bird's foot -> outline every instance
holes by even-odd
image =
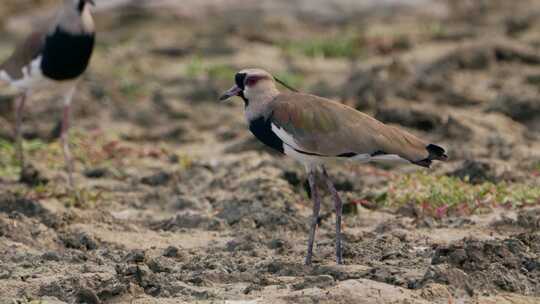
[[[343,247],[342,236],[341,232],[340,232],[336,234],[336,263],[339,265],[343,265]]]

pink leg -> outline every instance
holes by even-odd
[[[61,134],[61,141],[63,148],[64,161],[66,166],[68,177],[68,185],[73,191],[75,187],[73,177],[73,172],[74,170],[72,157],[69,144],[69,133],[70,123],[71,101],[75,90],[74,88],[69,91],[65,97],[65,100],[63,108],[63,112]]]
[[[328,189],[331,193],[335,205],[336,219],[335,227],[336,233],[335,245],[336,253],[336,260],[337,264],[343,264],[342,241],[341,227],[342,215],[342,201],[326,170],[327,169],[323,169],[323,175],[327,184]]]
[[[25,166],[23,146],[22,129],[22,114],[27,96],[26,92],[17,97],[15,107],[16,107],[15,112],[16,123],[15,126],[15,136],[16,152],[16,156],[20,166],[22,172]]]
[[[305,265],[311,265],[312,263],[313,248],[315,239],[316,230],[318,222],[321,200],[317,187],[316,182],[316,177],[317,173],[315,170],[311,170],[308,174],[308,181],[310,186],[313,203],[313,213],[310,227],[310,231],[309,235],[307,252],[305,260]]]

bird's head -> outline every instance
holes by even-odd
[[[274,77],[266,71],[261,69],[245,69],[238,72],[235,76],[235,85],[223,94],[220,98],[221,101],[225,101],[235,96],[239,96],[246,102],[249,100],[256,99],[262,96],[267,96],[279,93],[276,87]]]
[[[88,4],[92,5],[96,5],[95,4],[94,0],[66,0],[64,1],[65,5],[70,6],[80,13],[82,13]]]

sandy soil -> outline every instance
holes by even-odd
[[[331,8],[304,1],[248,2],[190,1],[180,5],[165,0],[167,8],[142,5],[101,10],[97,15],[100,32],[96,55],[76,97],[73,145],[77,161],[76,176],[84,202],[78,204],[65,189],[62,156],[57,140],[61,104],[55,91],[35,95],[27,112],[24,129],[29,157],[36,170],[21,184],[14,161],[11,132],[13,93],[5,89],[0,96],[0,303],[522,303],[540,302],[540,197],[533,194],[540,186],[540,2],[523,0],[518,4],[505,1],[438,1],[413,7],[373,6],[353,1],[335,1]],[[264,149],[246,130],[241,103],[219,104],[216,97],[231,85],[234,71],[254,65],[268,69],[303,91],[338,99],[389,123],[395,123],[448,148],[452,160],[425,173],[411,166],[393,167],[338,163],[329,170],[346,203],[344,266],[334,265],[333,214],[330,199],[325,197],[313,266],[303,266],[311,204],[305,190],[303,168]],[[458,203],[429,208],[432,201],[418,201],[414,179],[430,183],[432,198],[440,198],[452,186],[488,192],[482,199],[471,199],[457,189],[448,199]],[[3,59],[21,33],[12,26],[36,14],[19,7],[6,9],[19,14],[6,19],[0,50]]]

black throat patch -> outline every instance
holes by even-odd
[[[44,75],[49,78],[60,81],[74,79],[80,76],[87,68],[93,51],[95,40],[95,34],[73,34],[65,31],[58,27],[55,32],[47,36],[46,39],[41,62],[41,68]]]
[[[86,4],[86,0],[79,0],[78,8],[77,8],[80,14],[81,13],[82,13],[84,9]]]
[[[271,121],[271,115],[268,119],[262,116],[249,122],[249,128],[253,135],[260,141],[271,148],[281,153],[284,153],[283,142],[272,130]]]

